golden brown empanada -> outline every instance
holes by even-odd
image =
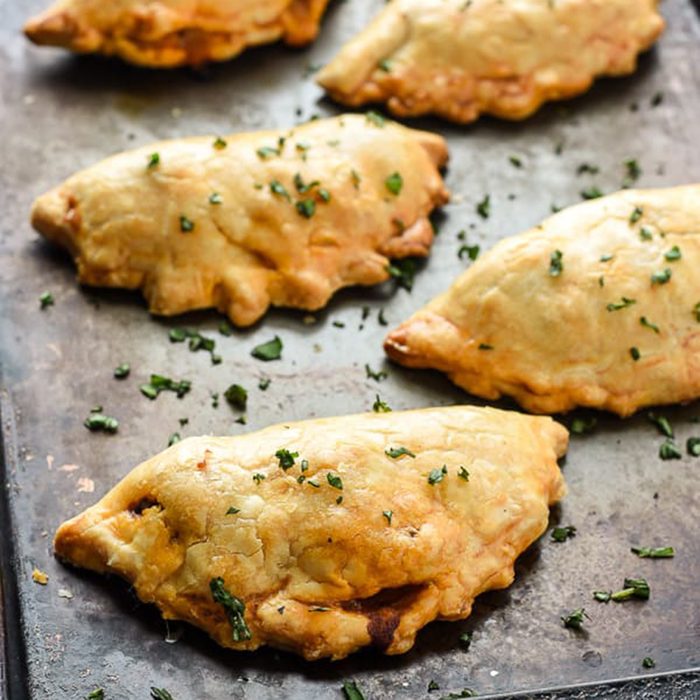
[[[237,134],[224,140],[205,137],[162,142],[115,156],[70,177],[60,186],[37,199],[32,210],[32,225],[46,237],[67,247],[76,259],[80,282],[92,285],[143,289],[152,313],[170,315],[214,305],[239,325],[250,325],[262,316],[270,304],[312,310],[322,308],[337,289],[354,284],[371,285],[387,280],[389,258],[427,255],[434,235],[427,215],[449,198],[437,168],[447,161],[447,147],[442,137],[359,115],[350,115],[307,123],[291,130]]]
[[[430,113],[464,124],[486,113],[509,119],[523,119],[537,110],[544,101],[571,97],[587,90],[596,76],[629,74],[635,70],[637,53],[650,47],[662,31],[665,23],[656,10],[657,0],[392,0],[367,29],[350,41],[316,78],[335,100],[352,107],[370,102],[386,102],[390,111],[399,116],[415,116]]]
[[[657,190],[626,190],[568,208],[528,232],[505,239],[465,271],[447,292],[438,297],[386,336],[385,349],[392,359],[411,367],[432,367],[446,372],[455,383],[472,393],[492,400],[508,394],[531,412],[554,413],[582,406],[606,409],[625,417],[643,406],[687,401],[700,396],[700,275],[700,184]]]
[[[260,2],[244,0],[59,0],[40,15],[29,20],[24,29],[27,36],[37,44],[59,46],[81,53],[99,53],[116,56],[138,65],[165,68],[186,65],[198,66],[206,62],[229,60],[248,47],[273,42],[281,39],[291,46],[301,46],[313,41],[328,0],[264,0]]]
[[[79,566],[120,575],[130,582],[142,601],[156,603],[165,618],[185,620],[202,628],[223,646],[248,651],[265,644],[296,652],[309,659],[341,658],[363,646],[374,645],[393,655],[410,650],[418,630],[433,619],[466,619],[476,594],[512,583],[514,559],[546,529],[549,506],[565,494],[565,485],[556,461],[567,449],[568,432],[550,419],[491,409],[462,406],[322,419],[275,426],[239,437],[185,439],[137,467],[98,503],[60,527],[55,538],[56,555]]]

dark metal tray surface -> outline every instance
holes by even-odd
[[[516,582],[509,590],[482,595],[468,621],[430,624],[409,654],[391,658],[369,651],[337,663],[310,663],[270,649],[251,654],[223,651],[196,629],[165,625],[152,607],[140,605],[123,583],[65,568],[52,557],[51,538],[58,524],[96,500],[138,462],[165,447],[170,434],[237,434],[280,421],[368,410],[377,393],[395,409],[474,401],[436,373],[405,370],[385,364],[380,344],[387,329],[377,322],[380,308],[393,326],[437,293],[469,263],[458,259],[459,231],[484,248],[539,221],[556,206],[574,204],[588,185],[612,192],[623,183],[626,159],[636,159],[642,169],[639,186],[665,186],[700,180],[700,19],[690,0],[667,0],[661,8],[670,25],[656,49],[644,56],[634,77],[601,81],[585,97],[547,107],[527,122],[510,124],[487,119],[465,128],[427,120],[414,123],[444,133],[452,150],[447,182],[455,196],[440,220],[436,245],[410,293],[392,286],[344,291],[309,324],[303,313],[275,310],[255,327],[223,338],[216,330],[221,318],[211,311],[169,321],[150,318],[138,293],[78,288],[70,259],[35,236],[27,223],[32,199],[76,170],[114,152],[164,138],[283,126],[338,111],[313,83],[311,73],[380,8],[382,0],[338,2],[330,8],[317,44],[300,52],[276,46],[253,50],[236,60],[201,71],[156,72],[30,46],[19,33],[23,20],[44,2],[0,0],[2,168],[0,175],[0,382],[5,486],[2,546],[6,660],[3,670],[12,698],[80,698],[100,686],[108,698],[148,698],[150,686],[167,687],[177,700],[207,698],[341,698],[341,683],[353,678],[369,699],[437,698],[469,688],[485,696],[569,697],[700,698],[700,624],[697,563],[700,556],[699,463],[690,457],[666,462],[657,457],[662,438],[643,414],[624,421],[601,414],[595,434],[573,438],[564,466],[571,494],[552,514],[551,524],[576,525],[577,537],[557,545],[546,535],[518,560]],[[605,606],[590,599],[593,589],[617,587],[630,575],[646,576],[653,590],[649,601]],[[166,394],[151,403],[137,389],[152,371],[193,380],[192,392],[182,400]],[[169,327],[188,326],[214,337],[224,362],[213,367],[207,355],[167,341]],[[211,396],[236,381],[250,389],[248,426],[242,427],[224,401],[213,409]],[[675,427],[679,444],[700,432],[698,404],[664,410]],[[89,434],[81,422],[96,403],[121,421],[118,435]],[[283,360],[263,365],[249,355],[251,347],[277,334],[284,340]],[[634,545],[675,545],[675,559],[642,561],[629,552]],[[582,634],[563,628],[559,616],[584,605],[590,617]],[[130,361],[132,375],[121,383],[111,378],[114,366]],[[390,373],[381,385],[365,377],[364,364]],[[492,216],[481,220],[474,207],[488,193]],[[38,296],[51,289],[56,305],[40,312]],[[34,566],[50,575],[46,587],[31,582]],[[463,632],[472,632],[471,649],[463,651],[458,640]],[[598,174],[576,174],[583,162],[598,166]],[[273,380],[264,394],[255,387],[262,374]],[[646,655],[656,660],[654,670],[641,667]],[[521,169],[508,162],[511,154],[523,160]],[[536,690],[567,688],[544,696]],[[441,689],[427,692],[432,679]]]

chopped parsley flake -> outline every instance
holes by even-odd
[[[599,257],[600,262],[606,262],[611,261],[614,257],[614,255],[610,254],[604,254]]]
[[[661,445],[659,449],[659,457],[664,460],[679,459],[683,456],[682,455],[679,449],[673,440],[668,437]]]
[[[316,208],[316,204],[315,200],[311,199],[304,199],[296,202],[295,207],[298,213],[305,218],[311,218],[315,214]]]
[[[592,186],[585,189],[580,192],[581,197],[585,200],[589,200],[602,197],[605,194],[596,186]]]
[[[54,297],[50,291],[45,291],[40,295],[39,299],[40,305],[40,309],[43,310],[50,306],[54,306]]]
[[[633,346],[629,350],[630,355],[634,361],[638,361],[641,357],[641,354],[638,348]]]
[[[214,353],[216,341],[212,339],[202,335],[198,331],[182,328],[174,328],[169,331],[169,338],[171,342],[176,343],[183,342],[189,338],[188,346],[191,352],[195,352],[202,350],[210,353],[212,364],[219,364],[221,361],[221,357]]]
[[[402,189],[403,185],[403,179],[399,172],[394,172],[387,177],[384,182],[386,188],[390,193],[395,195],[399,195]]]
[[[261,377],[258,383],[258,388],[262,391],[266,391],[270,385],[271,384],[271,380],[269,378],[265,377]]]
[[[477,259],[480,252],[480,245],[466,245],[466,244],[459,247],[457,255],[461,261],[466,254],[469,260],[474,261]]]
[[[399,286],[410,292],[412,289],[416,272],[416,261],[410,258],[393,261],[386,269],[390,276],[396,280]]]
[[[354,169],[352,169],[351,172],[351,176],[354,188],[359,190],[359,186],[361,182],[361,177],[359,173]]]
[[[594,175],[599,173],[600,169],[598,166],[592,164],[584,163],[579,165],[577,169],[577,175],[590,174]]]
[[[597,424],[597,419],[594,415],[586,418],[582,417],[574,418],[571,424],[570,431],[575,434],[580,435],[592,432],[595,428]]]
[[[274,156],[278,156],[281,154],[279,149],[267,146],[262,147],[257,149],[256,152],[259,158],[263,160],[266,160]]]
[[[184,215],[180,215],[179,220],[180,228],[181,232],[187,233],[193,231],[195,227],[194,222]]]
[[[224,393],[224,397],[231,406],[236,409],[244,412],[246,408],[248,395],[246,389],[237,384],[231,384]]]
[[[612,302],[607,304],[606,309],[610,312],[620,310],[628,307],[636,303],[636,299],[632,299],[622,296],[620,302]]]
[[[374,402],[372,407],[372,411],[376,413],[385,413],[393,411],[386,402],[382,401],[378,394],[377,394]]]
[[[641,240],[647,241],[653,239],[653,234],[651,230],[647,227],[643,226],[640,229],[639,233]]]
[[[171,379],[162,375],[155,374],[151,374],[149,383],[141,385],[139,388],[143,395],[152,400],[156,399],[159,394],[163,391],[171,391],[175,392],[178,398],[181,398],[191,390],[191,381],[183,379],[179,381]]]
[[[387,372],[383,370],[377,371],[373,371],[367,363],[365,366],[366,376],[368,379],[372,379],[379,382],[387,378],[388,376]]]
[[[650,588],[647,582],[644,578],[633,579],[625,578],[623,584],[623,589],[619,591],[615,592],[610,595],[610,600],[617,602],[622,602],[634,598],[646,600],[650,598]]]
[[[169,436],[168,443],[168,447],[169,447],[175,444],[180,441],[182,440],[181,436],[178,432],[174,432]]]
[[[584,621],[584,617],[588,617],[584,608],[579,608],[566,615],[561,617],[561,619],[565,627],[580,630],[582,627]]]
[[[232,506],[227,509],[226,514],[227,515],[231,515],[240,513],[240,509]]]
[[[343,485],[341,477],[328,472],[326,476],[329,484],[332,487],[339,490],[343,490]]]
[[[560,250],[556,250],[551,254],[550,258],[549,275],[553,277],[556,277],[560,276],[563,270],[563,254]]]
[[[671,268],[666,268],[663,270],[654,272],[651,276],[651,280],[652,284],[664,284],[670,281],[672,274]]]
[[[673,262],[681,259],[682,255],[680,248],[676,245],[675,245],[663,255],[668,262]]]
[[[445,465],[441,468],[436,468],[431,470],[427,478],[428,484],[430,485],[434,485],[442,481],[447,473],[447,466]]]
[[[157,151],[148,156],[147,168],[150,169],[156,168],[160,163],[160,155]]]
[[[468,651],[471,645],[472,639],[472,634],[469,632],[465,632],[460,634],[458,640],[459,640],[459,644],[463,651]]]
[[[576,527],[571,525],[567,525],[569,526],[556,527],[552,530],[551,535],[551,539],[556,542],[561,543],[565,541],[570,538],[575,537],[576,533]]]
[[[347,681],[342,684],[342,689],[344,696],[344,700],[366,700],[363,694],[355,682],[356,681]]]
[[[520,157],[514,155],[510,155],[512,156],[509,156],[509,162],[515,167],[519,169],[522,168],[523,163]]]
[[[281,339],[277,336],[272,339],[253,348],[251,355],[258,360],[267,361],[280,360],[283,347]]]
[[[383,128],[386,123],[386,119],[382,115],[375,111],[371,110],[365,113],[366,121],[376,127]]]
[[[658,334],[660,333],[659,327],[653,323],[649,321],[646,317],[642,316],[640,319],[640,324],[645,327],[648,328]]]
[[[663,547],[654,548],[642,547],[631,547],[631,552],[642,558],[673,558],[675,555],[675,549],[671,546],[667,546]]]
[[[221,195],[217,192],[213,192],[209,197],[209,202],[213,205],[217,205],[222,204],[223,201]]]
[[[104,695],[104,690],[101,688],[97,688],[92,691],[86,696],[86,700],[104,700],[105,696]]]
[[[282,448],[276,451],[275,456],[279,461],[279,466],[285,471],[293,467],[295,463],[295,459],[299,457],[299,452],[290,452],[287,448]]]
[[[214,149],[218,150],[222,150],[226,148],[227,146],[227,141],[221,137],[217,137],[214,141],[212,145]]]
[[[490,195],[486,194],[483,200],[480,201],[476,206],[476,211],[478,215],[485,219],[488,219],[490,215]]]
[[[393,516],[393,511],[389,510],[383,510],[382,513],[383,517],[387,519],[388,525],[391,525]]]
[[[232,629],[232,637],[234,641],[243,641],[251,639],[252,634],[244,619],[245,603],[241,600],[229,592],[225,587],[225,582],[223,578],[219,577],[210,580],[210,588],[214,601],[224,607],[227,616]]]
[[[395,447],[385,449],[385,454],[390,457],[395,459],[405,455],[413,458],[417,457],[412,451],[407,448],[403,446]]]
[[[641,218],[643,214],[643,210],[639,207],[635,207],[629,217],[629,221],[630,225],[637,223]]]
[[[478,347],[478,349],[484,351],[493,350],[495,346],[485,343],[480,343]]]
[[[93,412],[85,419],[84,423],[85,427],[94,432],[96,431],[100,431],[108,433],[116,433],[118,429],[119,423],[117,419],[113,417],[107,416],[100,412]]]
[[[464,466],[460,465],[459,468],[458,474],[457,476],[465,481],[469,481],[469,476],[470,476],[469,472]]]
[[[694,456],[700,456],[700,437],[689,437],[686,443],[686,448],[689,455]]]
[[[661,434],[672,439],[674,436],[674,432],[669,420],[665,416],[649,412],[647,415],[648,420],[656,426]]]
[[[288,192],[284,186],[280,181],[276,180],[272,180],[269,185],[270,189],[272,193],[284,197],[287,201],[291,201],[291,198]]]
[[[174,699],[170,692],[163,688],[151,687],[150,692],[152,700],[174,700]]]
[[[130,372],[130,365],[127,363],[122,363],[113,370],[113,376],[117,379],[124,379],[128,377]]]
[[[623,187],[629,187],[638,180],[642,173],[642,171],[638,163],[635,159],[629,159],[624,162],[626,173],[623,182]]]
[[[647,669],[654,668],[656,664],[652,657],[645,657],[642,661],[642,666]]]
[[[266,475],[265,475],[261,473],[254,473],[252,477],[253,481],[258,485],[264,480],[266,479]]]

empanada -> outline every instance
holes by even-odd
[[[117,56],[134,64],[164,68],[186,65],[198,66],[209,61],[223,61],[234,57],[247,47],[274,42],[280,39],[293,46],[301,46],[313,41],[328,0],[218,0],[58,0],[40,15],[29,20],[24,29],[27,36],[37,44],[59,46],[81,53],[98,53]]]
[[[486,113],[509,119],[522,119],[534,113],[545,101],[571,97],[587,90],[596,76],[629,74],[635,70],[637,54],[651,46],[663,29],[665,23],[656,10],[657,0],[391,0],[369,27],[343,47],[337,56],[318,74],[317,80],[335,100],[352,107],[370,102],[385,102],[392,113],[402,116],[415,116],[430,113],[465,124]]]
[[[385,349],[392,359],[410,367],[429,367],[444,371],[455,383],[474,394],[491,400],[509,394],[529,411],[547,413],[567,411],[579,405],[603,409],[625,416],[644,406],[688,401],[700,396],[700,204],[700,184],[666,189],[625,191],[567,208],[528,232],[503,240],[462,274],[447,292],[438,297],[386,336]]]
[[[376,116],[348,115],[326,120],[317,120],[290,130],[240,134],[221,139],[206,137],[162,142],[115,156],[74,175],[34,203],[31,223],[46,237],[67,247],[76,260],[80,282],[91,285],[142,289],[152,313],[170,315],[213,305],[229,315],[234,324],[247,325],[257,321],[270,305],[316,310],[325,305],[336,289],[354,284],[371,285],[387,280],[389,259],[427,255],[434,235],[428,216],[432,209],[449,199],[438,169],[447,159],[446,145],[442,137],[381,120]]]
[[[55,538],[56,555],[76,565],[124,577],[143,601],[156,604],[166,619],[185,620],[204,629],[222,646],[249,651],[265,644],[299,653],[308,659],[340,658],[371,644],[392,655],[410,650],[418,630],[433,619],[466,619],[476,595],[490,589],[507,587],[513,580],[515,558],[546,530],[549,506],[563,496],[566,489],[556,460],[566,451],[568,432],[550,419],[491,409],[462,406],[322,419],[281,425],[238,437],[185,439],[137,467],[98,503],[60,527]]]

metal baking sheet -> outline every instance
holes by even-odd
[[[338,111],[312,82],[311,72],[382,5],[381,0],[335,2],[329,10],[318,43],[300,52],[276,46],[253,50],[237,60],[200,71],[155,72],[30,46],[19,33],[23,20],[45,2],[0,0],[0,57],[2,170],[0,174],[0,384],[4,473],[2,553],[6,657],[3,672],[11,698],[80,698],[100,686],[109,698],[147,698],[150,686],[167,687],[177,700],[205,698],[340,698],[342,681],[354,679],[368,699],[437,698],[469,688],[485,696],[563,687],[555,697],[700,697],[700,624],[697,563],[700,559],[699,463],[691,458],[662,462],[657,455],[661,437],[643,414],[625,421],[602,415],[595,435],[573,438],[564,467],[571,494],[552,514],[551,522],[577,526],[576,538],[557,545],[546,535],[518,560],[516,581],[509,590],[482,595],[466,622],[430,624],[409,654],[388,658],[368,650],[340,663],[309,663],[271,649],[249,654],[221,650],[198,630],[171,625],[169,632],[153,608],[139,604],[124,584],[63,567],[51,555],[51,537],[59,522],[93,502],[142,459],[164,448],[170,434],[237,434],[279,421],[367,410],[378,393],[395,409],[475,401],[435,373],[404,370],[384,362],[379,309],[393,326],[437,293],[469,263],[457,257],[459,231],[484,248],[543,219],[551,208],[579,202],[581,190],[592,185],[611,192],[623,183],[626,159],[636,159],[642,170],[639,186],[665,186],[700,180],[700,18],[690,0],[666,0],[661,8],[670,25],[656,49],[644,56],[634,77],[599,82],[587,96],[547,107],[525,123],[512,124],[486,119],[466,128],[430,121],[415,122],[447,136],[452,156],[446,179],[455,196],[439,221],[440,232],[430,259],[421,267],[412,294],[392,287],[346,290],[308,324],[303,313],[276,310],[252,329],[218,336],[219,315],[205,311],[171,321],[150,318],[138,293],[78,288],[70,259],[35,236],[26,221],[33,198],[79,168],[115,152],[162,138],[283,126]],[[591,600],[592,589],[617,587],[630,574],[647,576],[653,592],[648,602],[604,606]],[[182,400],[166,394],[151,403],[136,388],[152,371],[193,380],[193,391]],[[216,337],[223,364],[168,341],[168,328],[181,324]],[[211,395],[236,381],[250,389],[248,427],[239,426],[225,402],[213,409]],[[700,432],[698,404],[666,410],[681,443]],[[81,422],[96,403],[121,421],[115,436],[88,433]],[[249,357],[251,347],[277,334],[285,341],[282,362],[263,364]],[[675,560],[639,560],[628,551],[634,544],[676,546]],[[559,616],[582,605],[590,615],[585,634],[564,629]],[[365,376],[364,363],[387,370],[390,377],[379,385]],[[132,365],[131,378],[117,383],[112,368],[126,360]],[[474,206],[489,193],[491,218],[478,218]],[[52,290],[56,306],[40,312],[38,296]],[[50,575],[46,587],[31,581],[34,566]],[[457,644],[460,633],[474,635],[468,652]],[[255,388],[261,374],[273,380],[265,394]],[[583,162],[599,167],[598,174],[576,174]],[[655,658],[655,669],[641,668],[646,655]],[[522,159],[522,169],[508,162],[511,155]],[[432,679],[441,689],[427,692]]]

